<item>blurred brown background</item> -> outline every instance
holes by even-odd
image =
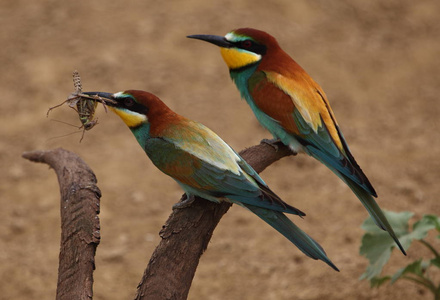
[[[439,187],[440,170],[439,99],[440,42],[439,1],[382,0],[310,1],[282,1],[238,0],[210,2],[197,0],[177,1],[47,1],[2,0],[0,4],[0,60],[1,66],[0,99],[0,283],[1,299],[51,299],[55,296],[59,242],[59,193],[55,173],[46,166],[27,162],[19,156],[25,151],[62,147],[78,153],[95,171],[103,194],[101,212],[102,240],[97,251],[94,299],[130,299],[153,250],[159,241],[158,233],[182,192],[175,182],[156,170],[120,119],[98,107],[99,124],[79,144],[80,133],[59,137],[74,132],[76,128],[53,121],[60,120],[79,126],[77,115],[65,105],[46,118],[46,109],[62,102],[73,89],[71,74],[76,68],[82,76],[84,90],[114,92],[129,89],[143,89],[157,94],[174,110],[213,129],[235,149],[240,150],[270,136],[257,122],[245,102],[241,100],[216,47],[184,37],[190,34],[224,34],[237,27],[254,27],[272,33],[288,53],[294,57],[325,90],[352,151],[378,192],[381,208],[398,211],[411,210],[419,217],[427,213],[440,214]],[[219,225],[197,271],[189,299],[420,299],[428,296],[406,281],[371,291],[368,281],[357,281],[368,262],[358,254],[362,232],[360,225],[368,214],[349,189],[325,167],[305,155],[281,160],[261,175],[284,200],[306,212],[308,217],[296,223],[318,240],[341,271],[337,273],[323,263],[308,259],[295,247],[252,214],[234,206]],[[394,251],[388,272],[392,272],[427,251],[416,245],[406,258]]]

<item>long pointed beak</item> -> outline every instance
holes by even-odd
[[[103,101],[106,105],[113,106],[117,103],[114,98],[112,93],[102,92],[83,92],[82,94],[92,97],[97,97],[101,98],[99,100]]]
[[[229,48],[233,46],[233,44],[226,40],[226,38],[222,36],[210,35],[190,35],[186,37],[188,38],[197,39],[205,41],[224,48]]]
[[[97,96],[103,98],[109,99],[113,99],[113,95],[112,93],[100,92],[85,92],[81,93],[89,96]]]

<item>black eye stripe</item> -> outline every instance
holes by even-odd
[[[249,40],[245,40],[232,43],[233,45],[234,43],[235,47],[249,51],[256,53],[256,54],[265,55],[267,50],[266,46],[259,44],[256,42],[252,40],[248,39]]]
[[[134,100],[131,98],[129,97],[127,97],[123,99],[124,105],[128,107],[135,105],[134,104]]]
[[[246,41],[241,42],[241,46],[244,48],[250,48],[253,44],[254,43],[249,40],[244,40]]]
[[[145,106],[139,103],[131,96],[124,96],[117,98],[119,105],[119,106],[127,109],[131,111],[137,112],[143,114],[147,114],[148,110],[149,109]]]

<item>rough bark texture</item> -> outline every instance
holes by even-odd
[[[222,217],[228,210],[231,205],[227,203],[218,204],[205,200],[196,198],[193,204],[187,208],[174,210],[160,232],[162,239],[152,256],[142,278],[138,286],[137,294],[135,299],[186,299],[200,258],[206,249],[215,228]],[[263,142],[262,144],[245,149],[239,153],[257,172],[261,172],[269,165],[283,157],[294,154],[288,148],[281,144],[277,144],[278,149]]]
[[[56,299],[92,299],[93,293],[93,272],[95,268],[94,259],[97,246],[100,240],[99,210],[101,193],[96,185],[97,181],[93,171],[87,166],[83,160],[74,153],[61,149],[26,152],[23,157],[35,162],[46,163],[55,170],[59,182],[61,197],[61,236],[58,277]]]
[[[100,239],[99,210],[100,191],[96,185],[97,180],[91,169],[74,153],[61,149],[45,151],[36,151],[24,153],[23,157],[35,162],[42,162],[50,165],[55,171],[58,177],[61,195],[61,224],[62,230],[57,293],[56,299],[91,299],[93,294],[92,289],[95,251]],[[162,240],[153,253],[137,289],[136,299],[186,299],[200,258],[207,247],[215,228],[222,217],[232,205],[228,203],[217,204],[206,200],[196,198],[193,204],[186,208],[174,210],[160,232]],[[288,148],[279,143],[274,146],[264,143],[246,149],[239,153],[257,172],[261,172],[268,166],[283,157],[293,154]]]

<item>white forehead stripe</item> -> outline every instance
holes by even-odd
[[[252,38],[245,36],[237,35],[233,32],[230,32],[225,35],[225,39],[230,42],[235,42],[247,40],[253,40]]]
[[[228,42],[229,41],[233,42],[236,41],[236,37],[231,31],[229,34],[228,32],[225,36],[225,38]]]

